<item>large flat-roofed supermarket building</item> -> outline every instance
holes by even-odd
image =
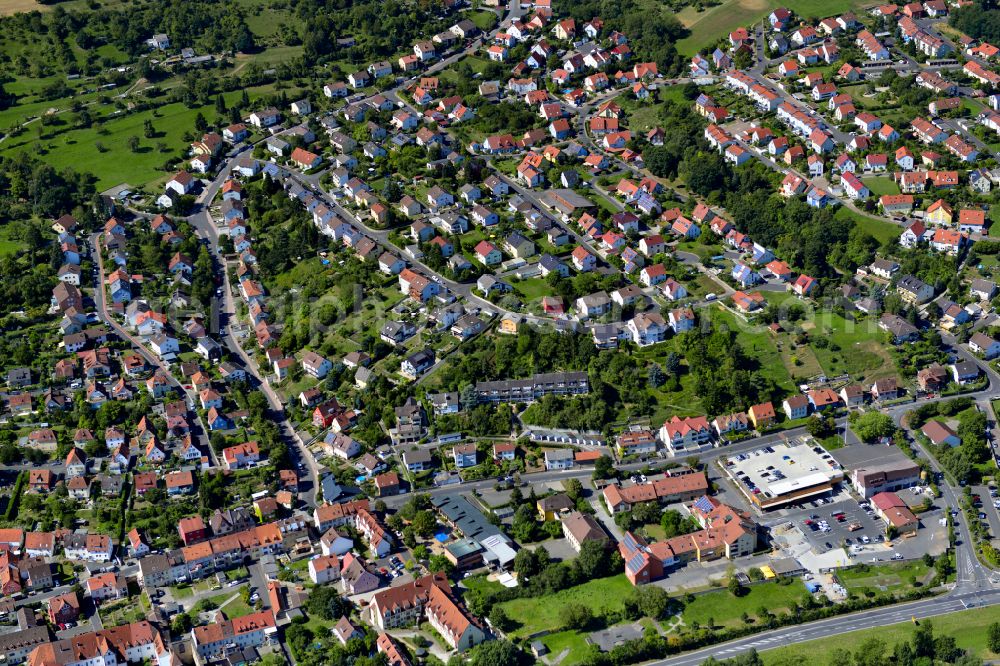
[[[813,441],[806,440],[792,445],[776,444],[726,458],[723,463],[724,470],[748,499],[762,511],[772,510],[827,493],[845,478],[841,465]]]

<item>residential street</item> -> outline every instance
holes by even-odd
[[[90,238],[91,247],[95,249],[98,268],[97,281],[95,285],[94,298],[98,316],[125,341],[129,342],[151,367],[158,368],[167,379],[169,384],[185,397],[190,412],[195,413],[195,422],[192,426],[192,434],[197,440],[199,449],[207,453],[213,466],[219,466],[219,461],[209,442],[205,426],[197,412],[197,396],[193,390],[186,389],[172,374],[168,364],[164,363],[157,355],[148,350],[141,340],[121,326],[111,315],[107,308],[104,285],[106,280],[101,241],[101,234],[94,233]]]

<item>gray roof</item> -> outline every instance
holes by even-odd
[[[904,290],[915,293],[929,286],[919,279],[911,275],[902,276],[897,283],[897,287]]]
[[[574,458],[574,452],[570,449],[555,449],[546,451],[544,455],[546,461],[553,461],[570,459]]]
[[[989,280],[976,278],[972,280],[971,287],[972,291],[989,293],[993,293],[996,289],[996,284]]]
[[[980,369],[978,365],[970,361],[963,360],[954,364],[953,366],[957,375],[961,377],[964,376],[978,376]]]
[[[487,520],[486,516],[462,495],[453,494],[432,498],[432,502],[438,511],[467,538],[479,541],[485,538],[496,535],[504,536],[501,530]]]
[[[871,268],[887,272],[893,272],[899,269],[899,264],[890,260],[882,258],[877,258],[871,263]]]
[[[405,464],[428,463],[432,461],[432,455],[430,451],[426,449],[417,449],[410,451],[406,451],[402,453],[403,460]]]

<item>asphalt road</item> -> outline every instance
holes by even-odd
[[[706,464],[720,457],[733,455],[798,437],[807,433],[806,428],[802,427],[782,432],[769,434],[716,448],[707,449],[696,455]],[[533,483],[546,483],[562,481],[573,478],[580,479],[589,479],[592,475],[592,468],[579,466],[570,469],[546,471],[523,475],[521,480]],[[418,491],[434,496],[462,493],[492,489],[496,482],[495,478],[481,480],[425,489]],[[633,472],[648,466],[655,468],[666,462],[677,462],[674,458],[660,459],[654,458],[649,461],[618,465],[617,469],[626,472]],[[407,502],[409,498],[409,493],[383,498],[388,508],[395,508]],[[838,424],[842,428],[847,418],[837,419]]]
[[[316,495],[320,480],[320,470],[317,462],[286,417],[282,402],[252,357],[244,351],[231,332],[221,336],[223,344],[242,361],[241,365],[267,399],[271,412],[271,419],[278,425],[283,441],[287,444],[293,462],[308,469],[309,478],[300,480],[299,499],[308,507],[316,506]],[[206,186],[198,199],[199,208],[187,218],[200,237],[207,239],[213,259],[213,268],[222,279],[222,299],[213,299],[213,311],[217,313],[220,336],[235,315],[236,309],[226,264],[218,258],[219,233],[209,210],[216,195],[230,174],[239,155],[250,147],[245,146],[231,153],[226,163],[215,178]]]
[[[923,619],[976,607],[992,606],[1000,603],[1000,590],[994,589],[979,590],[963,588],[956,588],[955,592],[929,599],[865,611],[805,624],[770,631],[676,656],[647,663],[658,666],[697,666],[710,657],[729,658],[751,649],[762,650],[787,646],[813,640],[827,638],[848,632],[885,626],[891,624]]]

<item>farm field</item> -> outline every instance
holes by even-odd
[[[35,0],[3,0],[0,3],[0,16],[8,16],[16,13],[40,10],[45,6],[39,3]]]
[[[0,0],[0,16],[5,16],[20,12],[25,12],[36,11],[45,12],[52,11],[56,6],[56,4],[45,4],[41,3],[36,0]],[[68,1],[58,3],[58,6],[68,11],[84,9],[88,7],[88,0],[66,0]],[[104,8],[113,8],[122,4],[126,0],[101,0],[100,5]]]
[[[858,8],[866,4],[857,0],[792,0],[783,3],[776,0],[725,0],[724,2],[703,12],[699,12],[696,8],[689,6],[677,13],[678,20],[691,31],[691,35],[677,43],[677,51],[685,56],[690,56],[707,47],[737,28],[763,19],[774,9],[780,6],[786,7],[802,17],[822,18]]]

